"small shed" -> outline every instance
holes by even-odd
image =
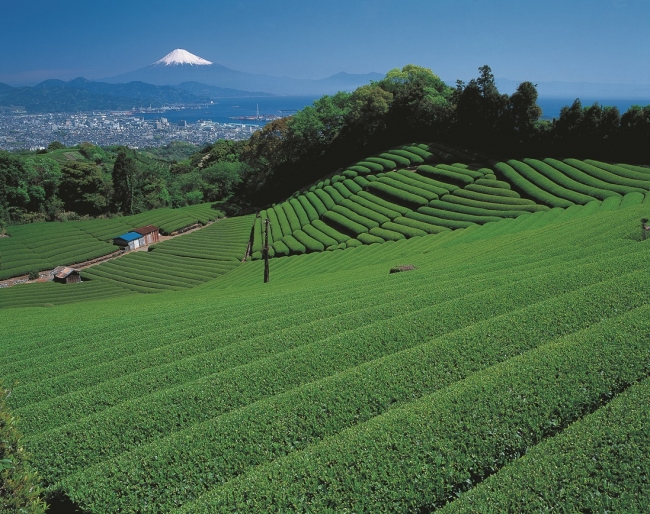
[[[138,233],[133,231],[121,235],[113,239],[113,243],[123,249],[129,249],[133,250],[145,245],[145,237]]]
[[[147,245],[155,243],[160,240],[160,235],[159,228],[155,226],[151,225],[145,225],[147,226],[140,227],[135,229],[134,232],[141,234],[145,239],[145,244]]]
[[[53,281],[66,284],[73,283],[81,283],[81,277],[79,271],[75,269],[68,267],[64,267],[54,274]]]

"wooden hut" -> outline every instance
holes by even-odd
[[[151,225],[140,227],[135,229],[134,232],[138,233],[144,236],[145,241],[145,245],[149,245],[158,242],[160,239],[160,235],[159,228],[155,226]]]
[[[113,243],[121,248],[125,250],[128,249],[135,250],[141,246],[145,246],[145,237],[138,233],[133,231],[121,235],[113,239]]]
[[[81,277],[79,271],[75,269],[68,267],[64,267],[54,274],[53,281],[66,284],[75,283],[81,283]]]

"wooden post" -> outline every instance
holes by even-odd
[[[264,283],[269,283],[269,256],[268,239],[268,235],[270,220],[267,218],[265,221],[265,235],[263,252],[264,264]]]

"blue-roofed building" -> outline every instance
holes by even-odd
[[[125,250],[129,249],[133,250],[146,245],[145,240],[145,236],[137,232],[129,232],[113,238],[113,243],[118,246]]]

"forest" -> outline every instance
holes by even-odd
[[[70,149],[55,141],[44,151],[17,154],[0,151],[0,225],[40,221],[51,221],[137,213],[160,207],[178,207],[204,202],[230,200],[225,206],[228,213],[251,212],[281,200],[322,176],[381,149],[413,141],[439,141],[479,152],[489,158],[571,157],[640,163],[650,163],[650,106],[634,106],[622,115],[616,107],[583,106],[579,99],[562,109],[559,118],[543,121],[535,84],[523,81],[511,96],[499,92],[489,65],[481,67],[477,78],[450,86],[427,68],[411,65],[389,71],[383,79],[352,91],[326,95],[292,116],[271,122],[244,142],[220,140],[203,148],[177,142],[162,149],[135,150],[124,147],[100,148],[87,142]]]

